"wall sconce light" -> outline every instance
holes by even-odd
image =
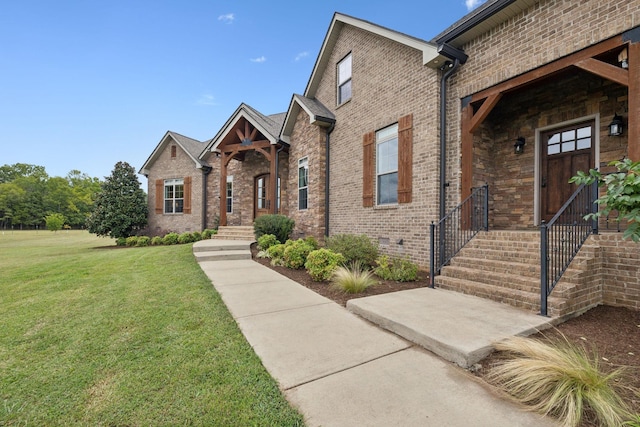
[[[609,136],[621,136],[623,133],[623,121],[621,116],[617,115],[617,112],[614,116],[612,121],[609,126]]]
[[[523,154],[524,152],[524,147],[526,143],[526,142],[524,137],[518,137],[514,145],[514,153],[517,154]]]
[[[618,57],[618,61],[623,69],[628,69],[629,66],[628,61],[628,52],[627,48],[625,48],[619,53]]]

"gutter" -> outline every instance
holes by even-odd
[[[207,178],[211,171],[212,171],[212,167],[208,166],[203,166],[202,169],[203,184],[202,187],[202,218],[201,223],[202,227],[201,230],[205,230],[207,227]]]
[[[324,233],[325,237],[329,237],[329,221],[330,203],[329,199],[330,193],[330,135],[335,128],[335,120],[332,120],[330,125],[326,132],[325,149],[325,208],[324,223],[325,231]]]
[[[279,148],[276,150],[275,157],[275,163],[276,185],[276,190],[275,188],[276,196],[276,200],[274,201],[275,205],[274,209],[274,213],[277,214],[279,213],[278,201],[279,195],[278,181],[279,177],[279,153],[284,150],[285,146],[285,143],[281,143]]]

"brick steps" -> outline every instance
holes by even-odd
[[[232,240],[251,241],[255,241],[254,230],[253,226],[220,226],[218,229],[218,233],[212,236],[212,239],[219,240]]]
[[[518,231],[493,231],[480,233],[451,260],[450,265],[443,267],[440,275],[435,277],[435,285],[442,288],[486,298],[538,313],[540,312],[540,248],[538,232]],[[548,301],[549,314],[554,317],[567,315],[575,311],[581,297],[580,286],[573,281],[582,275],[581,262],[577,267],[568,269],[566,274],[554,290]]]

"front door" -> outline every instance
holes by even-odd
[[[270,204],[268,187],[269,179],[269,174],[265,174],[259,176],[255,178],[254,191],[254,219],[262,215],[269,213]]]
[[[568,182],[571,177],[576,175],[577,171],[583,171],[587,172],[594,167],[595,135],[595,123],[592,121],[545,132],[541,136],[541,157],[542,161],[541,174],[541,219],[547,222],[556,214],[578,187]]]

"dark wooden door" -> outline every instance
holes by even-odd
[[[268,187],[269,183],[269,174],[265,174],[259,176],[255,178],[254,191],[254,219],[262,215],[269,213],[270,204]]]
[[[541,216],[543,220],[548,222],[556,214],[578,187],[574,184],[570,184],[569,179],[579,171],[587,171],[594,167],[595,135],[595,122],[588,122],[547,132],[542,134],[541,155],[542,162],[541,173]]]

